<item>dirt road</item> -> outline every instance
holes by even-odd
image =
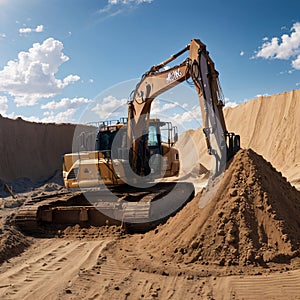
[[[46,239],[38,241],[20,257],[15,258],[1,267],[0,280],[0,299],[59,299],[65,294],[71,293],[71,289],[73,280],[95,265],[102,250],[110,240],[102,241],[74,241],[58,239]]]

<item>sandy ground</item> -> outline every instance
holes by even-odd
[[[1,299],[59,299],[67,295],[71,290],[74,281],[85,277],[86,272],[91,270],[95,266],[103,248],[109,243],[109,240],[97,241],[70,241],[63,239],[46,239],[44,240],[36,240],[33,246],[20,257],[12,260],[2,266],[0,277],[1,286],[0,287],[0,295]]]
[[[33,185],[34,190],[13,198],[0,199],[0,299],[155,299],[300,299],[300,194],[289,182],[299,188],[300,178],[300,152],[299,142],[300,90],[288,93],[255,99],[236,108],[225,110],[229,129],[241,135],[243,148],[254,148],[241,153],[227,170],[220,184],[216,185],[213,195],[207,200],[204,193],[200,193],[183,209],[164,224],[145,234],[126,235],[120,228],[89,228],[69,227],[52,238],[35,238],[24,235],[11,225],[10,217],[27,198],[40,193],[55,192],[56,185]],[[14,125],[4,118],[0,120],[1,125],[0,134],[5,135],[4,127],[12,125],[14,138],[10,138],[11,148],[7,144],[0,149],[0,153],[8,157],[6,161],[2,160],[1,177],[7,181],[15,179],[17,175],[33,177],[45,176],[54,155],[57,165],[51,166],[51,173],[58,167],[58,155],[69,149],[70,143],[55,144],[56,154],[49,154],[50,146],[37,140],[33,152],[28,147],[33,125],[35,136],[52,137],[63,127],[45,126],[39,129],[33,124],[28,124],[21,120],[15,120]],[[184,175],[205,179],[205,168],[210,159],[204,154],[207,150],[192,152],[196,143],[203,143],[202,131],[187,132],[181,139],[182,153],[188,153],[191,159],[183,167]],[[28,145],[24,148],[22,161],[13,160],[16,155],[10,149],[19,149],[22,144]],[[33,154],[36,158],[36,168],[26,170]],[[33,181],[22,179],[18,186],[30,186]],[[16,139],[21,130],[28,139]],[[70,127],[60,131],[69,134]],[[48,153],[50,160],[42,159]],[[272,166],[262,158],[272,162]]]
[[[0,299],[134,299],[240,299],[300,299],[300,270],[288,270],[284,269],[276,273],[249,276],[241,274],[237,276],[225,276],[219,277],[213,276],[203,277],[205,276],[159,274],[144,272],[124,264],[111,255],[107,256],[107,251],[102,251],[113,242],[109,237],[103,240],[73,240],[56,238],[50,239],[37,240],[23,255],[3,264],[0,270]]]
[[[268,162],[251,150],[244,150],[237,155],[227,170],[210,202],[203,209],[199,209],[199,204],[204,194],[200,193],[185,207],[166,223],[145,234],[128,234],[116,227],[89,228],[69,227],[57,233],[57,237],[50,239],[35,239],[21,235],[16,238],[14,229],[10,226],[13,247],[18,248],[28,242],[27,249],[18,256],[7,258],[0,268],[0,299],[171,299],[175,300],[188,299],[300,299],[300,263],[299,246],[300,240],[298,220],[300,209],[300,192],[293,188]],[[2,235],[6,234],[9,218],[2,216]]]

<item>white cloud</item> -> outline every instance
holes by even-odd
[[[35,32],[38,33],[43,32],[44,28],[44,26],[43,25],[39,25],[35,28],[31,28],[27,27],[21,28],[19,29],[19,33],[24,34]]]
[[[263,94],[258,94],[254,97],[257,97],[255,98],[266,97],[270,95],[267,93]]]
[[[6,96],[0,96],[0,114],[5,114],[8,108],[8,100]]]
[[[244,54],[244,51],[241,51],[240,54],[240,56],[244,56],[245,52]]]
[[[122,99],[118,99],[115,97],[110,95],[104,98],[101,103],[97,103],[91,110],[97,114],[102,120],[106,119],[108,117],[115,116],[119,116],[121,112],[122,117],[123,116],[127,116],[127,105],[126,105],[128,100],[124,98]]]
[[[69,75],[63,79],[63,87],[75,82],[81,79],[80,78],[78,75]]]
[[[74,108],[70,108],[65,111],[57,113],[52,112],[54,111],[44,113],[44,118],[41,119],[42,122],[46,122],[46,123],[50,122],[61,123],[67,122],[71,122],[73,121],[73,117],[76,111],[76,109]]]
[[[0,33],[0,39],[2,39],[6,38],[6,34],[4,33]]]
[[[33,122],[52,123],[71,123],[74,121],[73,117],[76,111],[76,109],[71,108],[63,112],[57,113],[52,112],[54,111],[48,112],[44,112],[42,119],[35,116],[27,117],[21,116],[22,119],[27,120]]]
[[[295,70],[296,69],[300,70],[300,55],[298,55],[296,59],[292,61],[292,66]]]
[[[202,117],[200,109],[201,108],[197,105],[196,105],[189,111],[185,111],[182,113],[174,113],[172,117],[170,118],[177,124],[178,124],[182,125],[190,122],[194,122],[201,123],[202,121]]]
[[[167,110],[171,109],[177,106],[179,104],[177,103],[171,103],[173,102],[162,104],[161,101],[159,99],[155,99],[151,104],[151,113],[152,117],[154,115],[160,114],[166,111]],[[165,102],[164,100],[163,102]]]
[[[299,61],[300,49],[300,22],[295,22],[292,27],[290,35],[284,33],[281,37],[281,41],[279,37],[273,37],[270,42],[268,40],[263,43],[256,55],[259,59],[259,57],[267,59],[280,59],[287,60],[292,59],[292,66],[296,69],[300,69]],[[298,57],[295,60],[294,57],[296,56]]]
[[[61,92],[63,88],[80,79],[80,77],[76,75],[69,75],[62,80],[55,78],[55,75],[58,71],[60,66],[70,59],[62,52],[63,48],[63,43],[52,38],[47,38],[42,44],[36,43],[26,52],[23,51],[18,54],[18,59],[8,61],[7,65],[0,72],[0,90],[9,94],[14,97],[14,100],[17,106],[27,106],[34,105],[42,98],[46,98],[53,97]]]
[[[166,111],[177,107],[180,108],[185,108],[189,105],[187,103],[181,104],[180,104],[177,102],[169,102],[164,104],[163,105],[159,99],[156,99],[152,102],[151,107],[151,115],[159,114]],[[162,101],[165,102],[167,101]]]
[[[105,6],[98,11],[99,14],[104,15],[108,17],[112,17],[117,15],[129,9],[133,9],[137,7],[139,5],[145,3],[151,3],[155,0],[108,0],[106,6]]]
[[[91,102],[89,99],[81,97],[82,98],[71,98],[73,99],[68,98],[64,98],[62,99],[58,102],[53,101],[49,102],[48,103],[41,106],[41,109],[55,110],[64,109],[76,109],[80,107],[82,105]]]
[[[176,103],[167,103],[163,105],[162,109],[163,111],[171,109],[178,106],[180,104]]]
[[[225,103],[225,107],[229,107],[233,108],[239,105],[238,104],[238,103],[230,101],[229,101]]]

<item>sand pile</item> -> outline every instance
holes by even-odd
[[[3,217],[1,214],[0,219],[0,265],[5,261],[23,252],[32,242],[30,238],[26,237],[21,233],[13,226],[11,225],[9,221],[10,217]]]
[[[275,170],[268,162],[251,150],[241,150],[234,158],[224,175],[216,193],[209,204],[202,209],[199,208],[200,194],[174,217],[154,231],[147,233],[140,242],[140,248],[156,256],[158,260],[187,263],[214,264],[223,266],[236,265],[242,266],[249,265],[264,265],[270,262],[287,262],[292,258],[299,255],[300,239],[300,192],[290,185],[282,175]]]

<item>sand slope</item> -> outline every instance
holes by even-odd
[[[300,183],[300,90],[293,91],[266,97],[261,97],[245,103],[233,109],[225,109],[225,117],[227,121],[229,131],[233,131],[241,135],[242,148],[251,148],[258,153],[264,156],[265,159],[271,162],[274,167],[279,170],[293,183]]]
[[[66,153],[72,152],[72,146],[74,131],[79,131],[90,127],[82,125],[78,126],[71,124],[38,123],[25,121],[20,118],[12,119],[0,117],[0,154],[1,158],[0,163],[0,178],[6,182],[14,180],[17,178],[24,177],[32,179],[37,179],[41,177],[49,177],[53,175],[56,170],[62,170],[62,156]]]
[[[242,148],[251,148],[256,152],[264,157],[268,161],[287,178],[293,185],[300,186],[300,89],[276,95],[260,97],[240,105],[234,108],[226,108],[224,111],[228,131],[241,135],[241,144]],[[198,161],[209,169],[211,157],[207,156],[202,128],[195,131],[191,130],[184,133],[180,138],[178,145],[181,150],[181,159],[190,158],[183,166],[189,171],[194,167],[198,155]]]

